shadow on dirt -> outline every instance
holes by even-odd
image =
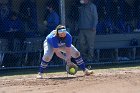
[[[76,79],[76,78],[85,77],[82,75],[80,76],[71,76],[65,77],[63,76],[51,77],[47,79],[56,80],[65,80]]]

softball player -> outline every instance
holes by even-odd
[[[39,70],[38,77],[39,78],[43,78],[43,71],[48,65],[50,61],[51,60],[54,53],[60,58],[64,60],[68,63],[71,62],[71,57],[73,57],[74,58],[76,62],[78,67],[83,70],[83,71],[85,75],[89,75],[93,73],[93,71],[88,70],[85,66],[85,64],[81,56],[80,57],[80,53],[72,44],[72,37],[67,31],[65,27],[66,26],[60,25],[58,25],[55,30],[52,31],[46,38],[44,42],[44,55],[43,55]],[[67,55],[63,55],[64,52]]]

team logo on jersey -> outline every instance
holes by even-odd
[[[59,48],[61,46],[63,46],[66,44],[64,42],[60,41],[58,44]]]

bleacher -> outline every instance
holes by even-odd
[[[139,60],[140,55],[138,53],[140,48],[140,44],[139,46],[138,43],[140,43],[140,36],[139,38],[140,33],[132,33],[130,34],[118,34],[102,35],[97,35],[96,38],[95,48],[97,51],[97,60],[99,61],[105,58],[103,57],[99,57],[102,55],[107,55],[108,60],[109,59],[112,59],[113,62],[126,61]],[[133,40],[136,40],[134,39],[138,40],[135,42],[138,44],[135,45],[131,44]],[[101,51],[105,50],[104,51],[104,52]],[[110,57],[109,55],[110,53]]]

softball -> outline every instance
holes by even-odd
[[[70,68],[70,73],[73,74],[74,74],[76,70],[74,69],[76,68]]]

